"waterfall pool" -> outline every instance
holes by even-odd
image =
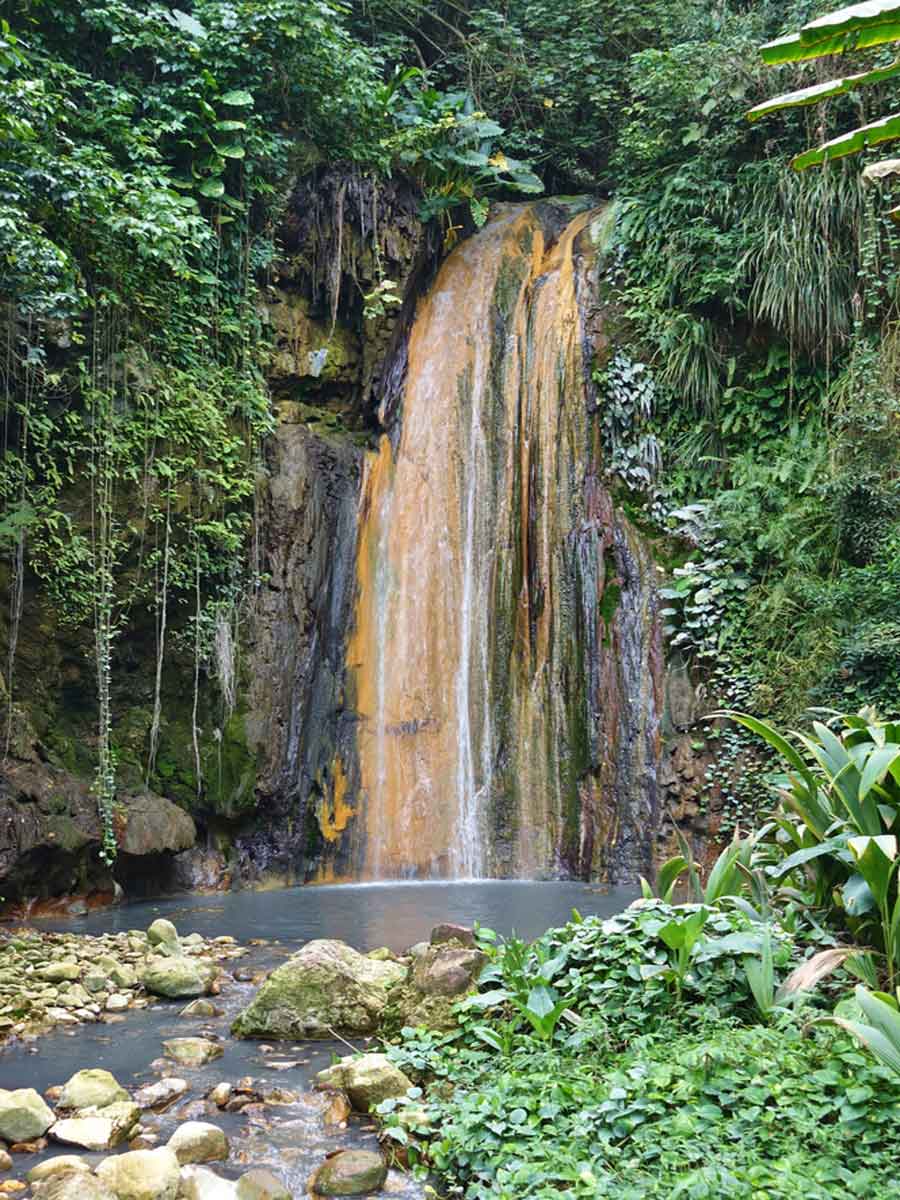
[[[346,1146],[375,1146],[375,1127],[368,1118],[352,1118],[345,1129],[323,1125],[320,1097],[312,1092],[314,1074],[349,1049],[339,1042],[263,1043],[230,1038],[229,1023],[255,992],[255,985],[227,976],[215,1002],[222,1014],[212,1018],[181,1018],[184,1001],[161,1002],[96,1023],[61,1028],[30,1042],[15,1042],[0,1048],[0,1088],[33,1087],[40,1091],[65,1081],[79,1069],[101,1067],[111,1071],[123,1085],[132,1089],[169,1074],[187,1080],[190,1091],[164,1115],[145,1114],[145,1122],[163,1143],[184,1120],[209,1120],[224,1129],[231,1143],[229,1162],[209,1164],[220,1174],[234,1179],[252,1166],[265,1166],[281,1178],[297,1197],[306,1196],[308,1178],[328,1153]],[[245,947],[252,939],[266,939],[229,967],[237,974],[273,968],[312,938],[337,938],[364,952],[385,945],[397,952],[428,937],[432,927],[443,920],[472,925],[475,920],[506,935],[513,932],[530,939],[567,920],[573,907],[584,915],[620,912],[635,896],[634,888],[600,889],[574,882],[463,881],[443,883],[396,883],[286,888],[275,891],[181,896],[92,912],[83,918],[32,922],[38,928],[90,934],[147,927],[159,915],[174,921],[181,934],[232,935]],[[296,1096],[290,1103],[257,1105],[238,1113],[226,1113],[202,1099],[217,1082],[235,1083],[249,1076],[258,1092],[280,1089]],[[200,1069],[159,1063],[163,1039],[191,1035],[210,1036],[223,1044],[224,1055]],[[42,1154],[16,1154],[13,1169],[18,1177],[47,1156],[74,1152],[94,1163],[106,1157],[51,1143]],[[410,1176],[392,1170],[385,1193],[417,1199],[424,1191]],[[351,1039],[361,1050],[365,1040]]]

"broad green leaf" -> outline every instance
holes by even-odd
[[[222,179],[208,179],[201,182],[198,189],[201,195],[210,198],[218,198],[224,195],[225,188]]]
[[[221,146],[217,147],[218,153],[227,158],[236,159],[243,159],[245,156],[245,148],[239,144],[236,143],[225,146]]]
[[[897,838],[892,835],[850,838],[848,843],[859,869],[880,907],[886,903],[891,879],[897,858]]]
[[[687,870],[689,864],[683,855],[675,855],[660,866],[657,877],[657,886],[659,895],[663,900],[668,900],[681,875]]]
[[[868,0],[868,2],[847,7],[810,22],[799,31],[774,40],[761,47],[762,59],[770,65],[799,61],[882,45],[900,39],[900,0]]]
[[[740,875],[735,864],[741,851],[741,842],[734,841],[720,853],[711,871],[704,889],[704,899],[709,903],[713,903],[724,896],[740,891]]]
[[[249,107],[253,106],[254,102],[253,96],[248,92],[244,90],[233,90],[224,94],[220,99],[223,104],[233,107]]]
[[[900,1075],[900,1043],[896,1043],[877,1028],[859,1022],[847,1020],[841,1017],[835,1016],[830,1020],[847,1031],[864,1045],[886,1066]]]
[[[773,878],[777,879],[782,877],[799,866],[823,856],[831,855],[846,845],[846,840],[844,836],[839,836],[810,847],[804,848],[793,853],[776,866],[769,868],[768,873]]]
[[[225,119],[215,121],[215,129],[222,132],[235,132],[247,129],[246,122],[238,120]]]
[[[849,132],[826,142],[822,146],[799,155],[792,160],[793,169],[801,170],[859,152],[864,148],[900,138],[900,114],[894,114]]]
[[[851,917],[860,917],[876,908],[876,899],[869,885],[861,873],[854,873],[843,885],[841,892],[845,909]]]
[[[875,784],[880,784],[894,761],[900,758],[900,746],[889,744],[875,750],[869,755],[862,773],[859,791],[860,800],[864,799]]]
[[[783,94],[763,102],[748,111],[747,118],[751,121],[755,121],[783,109],[814,104],[836,96],[846,94],[858,88],[883,82],[900,74],[900,62],[890,66],[835,79]]]

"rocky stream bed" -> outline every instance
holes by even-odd
[[[426,1190],[383,1152],[369,1108],[387,1098],[404,1096],[413,1083],[381,1053],[377,1039],[407,1023],[439,1028],[448,1022],[453,1004],[475,984],[483,959],[467,924],[428,921],[440,909],[471,924],[474,888],[495,927],[533,933],[566,916],[576,889],[581,907],[594,911],[620,908],[622,899],[564,885],[467,885],[450,888],[316,889],[311,908],[329,912],[322,891],[333,891],[338,914],[352,891],[359,919],[380,903],[385,943],[362,953],[338,937],[297,938],[296,933],[347,933],[352,907],[336,920],[290,920],[284,893],[227,900],[221,905],[142,905],[90,916],[76,930],[13,928],[0,935],[0,1193],[42,1200],[287,1200],[298,1196],[386,1194],[414,1199]],[[217,915],[236,903],[268,910],[270,931],[295,933],[290,939],[215,933]],[[132,918],[151,917],[146,928],[114,928]],[[410,946],[405,936],[414,931],[428,934]],[[161,911],[178,915],[182,932],[170,920]]]

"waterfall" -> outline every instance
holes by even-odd
[[[503,206],[485,228],[453,250],[418,308],[410,339],[400,423],[366,459],[360,499],[354,618],[347,652],[348,700],[356,713],[356,873],[362,878],[528,876],[607,873],[617,854],[626,875],[643,868],[655,819],[655,772],[659,751],[660,636],[653,563],[599,481],[597,421],[589,413],[590,334],[584,312],[596,304],[596,234],[603,213],[547,205]]]

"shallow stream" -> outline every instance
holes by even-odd
[[[131,1089],[168,1074],[186,1079],[191,1090],[164,1115],[145,1114],[141,1122],[159,1134],[161,1145],[179,1123],[191,1119],[218,1123],[231,1140],[228,1164],[212,1164],[218,1173],[234,1178],[251,1166],[265,1166],[281,1177],[296,1197],[307,1196],[307,1180],[326,1154],[343,1146],[374,1145],[375,1128],[368,1118],[352,1118],[345,1129],[323,1124],[324,1097],[313,1092],[313,1076],[349,1047],[338,1042],[264,1043],[231,1039],[228,1028],[235,1014],[249,1002],[256,986],[227,975],[215,1003],[223,1014],[213,1018],[180,1018],[185,1001],[161,1002],[93,1024],[65,1027],[31,1042],[18,1042],[0,1047],[0,1088],[34,1087],[41,1092],[85,1068],[104,1067]],[[174,898],[94,912],[82,918],[33,922],[35,927],[90,934],[145,928],[159,915],[171,919],[183,936],[195,932],[206,938],[229,934],[245,947],[254,939],[266,940],[228,967],[236,975],[273,968],[312,938],[337,938],[364,952],[384,945],[397,952],[429,936],[431,928],[444,920],[470,925],[476,920],[506,935],[514,931],[528,940],[567,920],[574,906],[584,915],[619,912],[634,897],[631,889],[614,889],[605,893],[577,882],[482,882],[343,885]],[[233,1084],[250,1076],[255,1090],[265,1093],[278,1088],[297,1097],[287,1104],[252,1105],[240,1113],[223,1113],[202,1096],[222,1080]],[[163,1039],[189,1035],[207,1036],[222,1043],[224,1055],[199,1069],[159,1062]],[[423,1194],[411,1177],[391,1171],[386,1192],[414,1198]],[[16,1155],[15,1174],[22,1177],[39,1159],[74,1150],[51,1143],[42,1155]],[[106,1154],[82,1154],[86,1159],[100,1161]]]

